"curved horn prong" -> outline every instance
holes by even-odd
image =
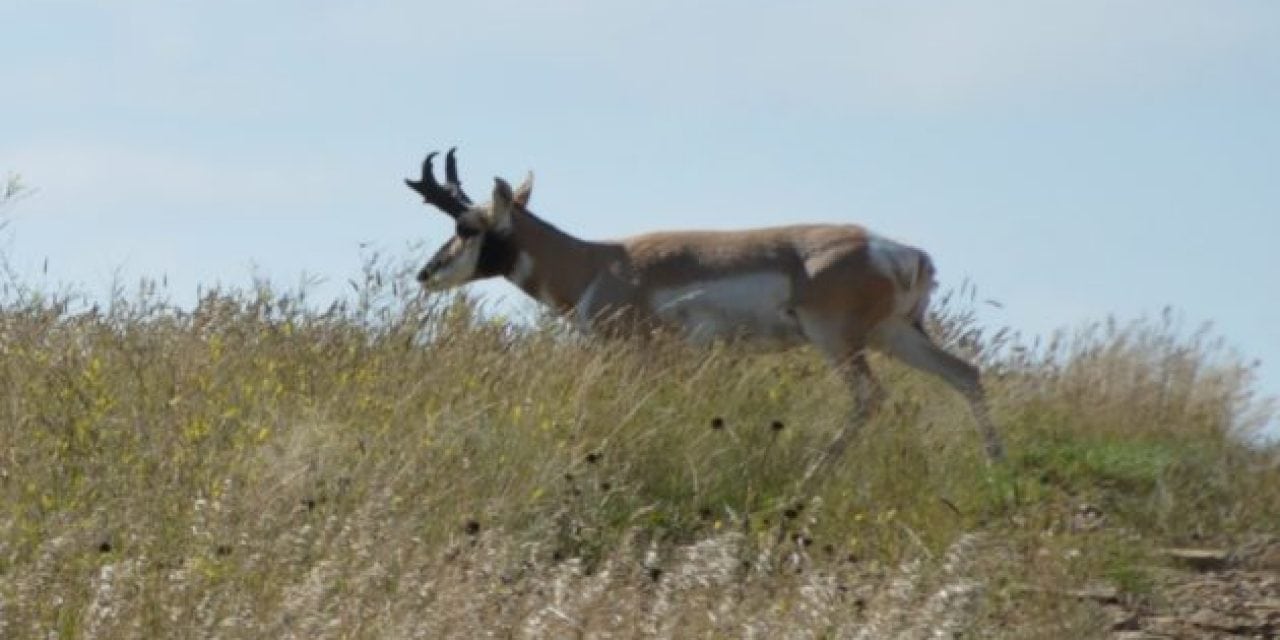
[[[448,182],[455,183],[459,183],[457,172],[455,153],[457,149],[455,146],[449,149],[446,155],[446,178]]]
[[[457,148],[456,146],[449,149],[446,155],[446,181],[445,188],[451,191],[458,199],[466,204],[470,205],[472,201],[468,195],[463,191],[457,171],[456,159],[455,155]]]
[[[424,161],[422,171],[422,181],[424,182],[428,181],[435,182],[434,175],[433,162],[434,158],[440,153],[437,150],[432,152],[428,153]]]
[[[434,178],[433,163],[434,157],[438,155],[438,152],[431,152],[426,157],[422,165],[421,173],[421,177],[416,181],[410,178],[405,178],[405,183],[412,189],[419,192],[426,198],[427,194],[423,192],[429,190],[431,186],[438,186]]]

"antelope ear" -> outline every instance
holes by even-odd
[[[532,171],[529,171],[520,185],[515,189],[514,196],[514,202],[523,208],[527,208],[532,193],[534,178]]]
[[[492,201],[489,212],[489,225],[492,230],[499,231],[504,231],[510,228],[512,215],[515,204],[515,195],[510,185],[502,177],[495,177],[495,183],[493,191]]]

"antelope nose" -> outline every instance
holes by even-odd
[[[431,276],[431,272],[429,267],[425,267],[419,271],[417,275],[417,279],[419,283],[425,283],[429,280]]]

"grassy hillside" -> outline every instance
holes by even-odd
[[[1280,478],[1274,451],[1247,449],[1235,435],[1265,418],[1264,406],[1250,395],[1251,372],[1202,333],[1187,335],[1166,319],[1091,327],[1038,346],[979,330],[961,299],[945,303],[933,331],[985,366],[995,414],[1011,450],[1008,465],[988,468],[963,402],[941,384],[881,359],[873,362],[892,398],[839,463],[802,490],[795,482],[848,413],[851,401],[815,353],[752,354],[727,346],[695,351],[660,339],[642,344],[585,340],[548,321],[532,327],[484,317],[466,299],[420,299],[405,275],[371,267],[344,303],[313,311],[301,292],[209,291],[192,311],[174,310],[147,284],[100,307],[10,284],[0,314],[0,637],[472,637],[494,629],[498,636],[651,635],[683,637],[907,637],[954,631],[978,637],[1091,637],[1108,629],[1097,603],[1061,594],[1106,584],[1128,603],[1161,601],[1159,547],[1231,543],[1278,529]]]

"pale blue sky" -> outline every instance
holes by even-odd
[[[588,2],[173,2],[5,0],[0,4],[0,172],[18,171],[38,192],[12,212],[8,252],[33,274],[47,257],[51,279],[103,290],[118,269],[128,278],[166,275],[177,300],[191,300],[197,283],[246,284],[253,269],[289,285],[305,272],[329,277],[335,288],[358,269],[361,242],[404,254],[410,241],[440,242],[452,228],[401,185],[427,150],[458,144],[464,180],[475,197],[485,194],[492,176],[537,172],[534,210],[580,236],[609,237],[657,228],[754,226],[809,221],[856,221],[931,251],[945,287],[968,279],[1005,307],[986,311],[988,321],[1037,333],[1113,315],[1126,319],[1173,304],[1192,323],[1209,319],[1242,352],[1265,360],[1266,390],[1280,393],[1280,258],[1280,3],[1270,1],[1092,0],[1009,2]]]

